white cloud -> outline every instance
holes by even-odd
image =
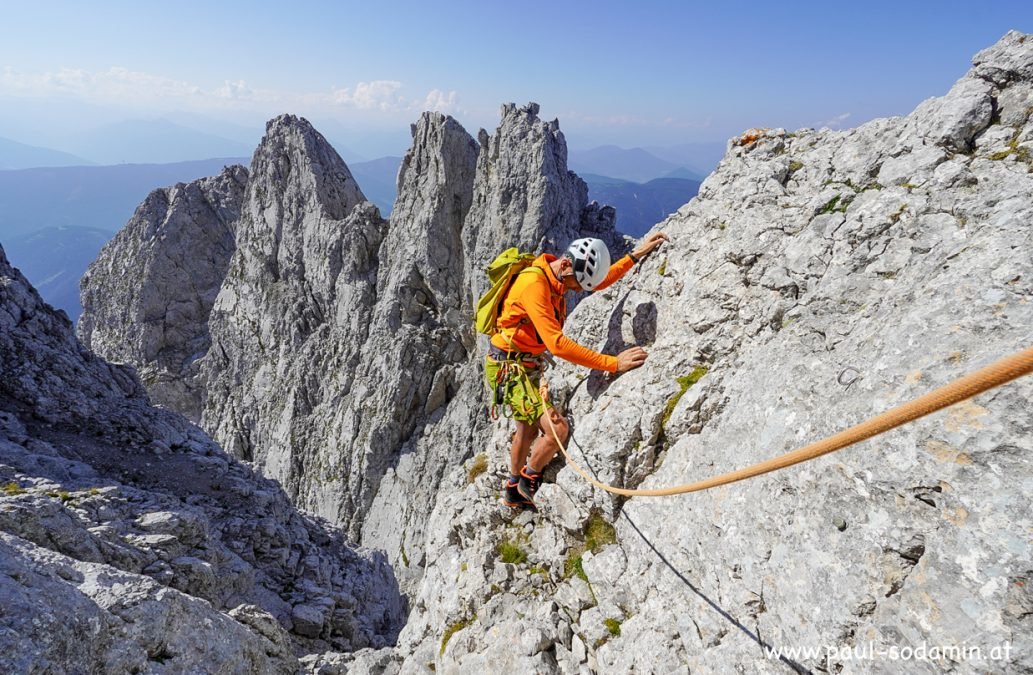
[[[847,112],[848,113],[843,113],[829,120],[814,124],[813,127],[818,129],[825,128],[835,130],[842,129],[847,121],[851,117],[851,113]]]
[[[226,80],[223,85],[215,91],[215,95],[223,98],[236,100],[252,98],[255,92],[249,88],[244,80],[240,80],[234,81]]]
[[[36,73],[24,73],[6,66],[0,79],[0,92],[23,96],[72,95],[92,100],[143,101],[152,101],[170,98],[187,99],[203,95],[202,89],[189,83],[160,76],[134,71],[121,67],[112,67],[105,71],[93,72],[80,69],[64,68],[54,72]]]
[[[353,89],[349,88],[333,90],[332,101],[337,104],[351,106],[366,110],[395,111],[406,108],[403,98],[396,93],[403,86],[400,82],[388,80],[378,80],[370,82],[360,82]]]
[[[422,102],[415,102],[413,107],[417,108],[421,111],[434,111],[447,114],[459,112],[457,105],[457,92],[453,90],[446,93],[437,89],[430,91]]]
[[[0,94],[25,97],[72,96],[95,103],[107,104],[156,105],[203,111],[207,109],[249,109],[271,114],[289,110],[329,110],[347,108],[359,111],[406,114],[416,110],[436,110],[449,113],[456,109],[457,92],[433,89],[424,96],[407,96],[402,82],[391,80],[360,82],[350,87],[318,91],[290,92],[250,87],[244,80],[224,80],[220,86],[207,88],[188,82],[120,67],[94,72],[81,69],[65,68],[53,72],[29,73],[8,66],[0,69]]]

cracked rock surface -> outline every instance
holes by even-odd
[[[419,558],[428,514],[444,472],[479,448],[475,437],[483,434],[479,350],[465,306],[480,289],[484,268],[502,245],[561,251],[577,236],[601,236],[617,254],[628,245],[614,229],[614,210],[587,202],[587,185],[566,168],[566,144],[557,122],[538,119],[538,105],[505,105],[494,135],[482,131],[479,144],[452,117],[426,112],[412,127],[413,145],[402,162],[392,220],[389,224],[363,196],[340,157],[306,120],[288,115],[272,120],[251,164],[232,249],[204,332],[211,345],[197,361],[204,402],[201,424],[232,454],[257,463],[265,474],[281,482],[296,504],[346,528],[354,539],[385,550],[397,565],[410,549]],[[121,259],[149,259],[160,254],[156,247],[135,254],[128,234],[103,252],[95,267],[109,267]],[[137,344],[137,317],[97,308],[112,321],[111,333]],[[135,347],[112,355],[146,373],[150,367]],[[108,278],[98,278],[88,284],[94,297],[119,298]],[[90,345],[102,353],[111,353],[106,341],[95,339]],[[195,237],[189,247],[208,247]]]
[[[78,342],[66,317],[47,306],[19,272],[11,267],[0,250],[0,501],[0,672],[166,672],[293,673],[299,669],[298,654],[391,645],[404,619],[405,603],[383,554],[347,547],[342,532],[297,511],[279,486],[228,455],[181,415],[150,406],[143,388],[132,372],[99,359]]]
[[[1033,40],[1014,32],[975,58],[974,67],[947,95],[927,101],[908,117],[875,121],[848,132],[754,130],[731,142],[726,157],[692,202],[658,226],[674,240],[623,282],[582,302],[567,324],[574,337],[611,352],[640,343],[651,352],[645,367],[613,379],[563,365],[549,374],[554,398],[568,402],[574,426],[574,456],[605,482],[655,488],[686,483],[764,460],[850,426],[1033,343],[1033,182],[1029,151],[1033,142]],[[1033,446],[1033,381],[1028,377],[870,441],[797,467],[702,493],[662,498],[613,499],[564,468],[540,491],[541,514],[513,516],[498,505],[498,488],[506,469],[507,425],[498,424],[487,447],[488,470],[468,483],[469,462],[448,476],[428,528],[424,576],[397,648],[342,657],[340,663],[399,672],[538,672],[896,672],[899,662],[845,658],[845,649],[981,646],[985,654],[1010,644],[1010,661],[912,660],[908,672],[1032,671],[1031,617]],[[819,655],[765,656],[765,649],[816,648]],[[598,535],[600,518],[615,527],[613,539]]]
[[[385,550],[411,603],[409,619],[394,647],[308,654],[302,663],[311,672],[895,672],[900,664],[876,660],[859,665],[829,651],[853,647],[1012,646],[1005,671],[1033,671],[1033,551],[1031,379],[1021,380],[861,445],[787,470],[702,493],[662,498],[613,499],[556,462],[539,494],[541,514],[512,514],[498,503],[511,423],[486,420],[479,369],[482,348],[461,318],[480,289],[480,269],[506,245],[563,247],[572,237],[598,231],[617,249],[622,245],[605,208],[585,204],[556,123],[539,121],[537,106],[504,106],[497,134],[471,138],[449,117],[427,114],[413,127],[414,145],[402,165],[393,222],[380,221],[319,141],[295,119],[278,118],[256,155],[232,263],[212,316],[205,425],[235,454],[253,457],[299,504],[347,526],[353,537]],[[566,325],[572,338],[612,354],[637,343],[651,352],[644,367],[616,378],[561,364],[549,374],[554,399],[566,403],[574,427],[573,455],[604,482],[654,488],[685,483],[770,458],[843,429],[1033,343],[1033,173],[1033,38],[1011,33],[974,58],[974,67],[946,95],[928,100],[906,117],[876,120],[851,131],[752,130],[729,143],[727,155],[693,200],[658,226],[673,239],[616,286],[582,300]],[[999,666],[945,659],[907,664],[913,672],[970,672]],[[765,649],[817,648],[819,655],[766,656]],[[303,632],[313,611],[305,606],[295,619]]]
[[[235,248],[235,228],[240,215],[248,172],[242,166],[230,166],[217,176],[152,191],[123,229],[105,247],[80,281],[84,312],[78,325],[78,336],[97,354],[113,362],[134,364],[154,403],[179,411],[196,423],[200,418],[205,396],[198,380],[199,358],[209,350],[208,318]]]

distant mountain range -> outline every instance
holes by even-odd
[[[366,198],[378,206],[383,216],[388,217],[392,209],[396,194],[398,172],[402,161],[401,157],[390,156],[363,162],[347,162],[348,167]]]
[[[21,269],[52,305],[65,311],[75,320],[80,312],[77,281],[107,240],[125,224],[142,201],[154,189],[218,174],[226,164],[249,165],[250,158],[242,156],[162,164],[121,164],[110,166],[67,166],[0,171],[0,240],[13,264]],[[637,238],[697,194],[700,182],[691,170],[638,149],[629,150],[600,148],[582,155],[585,162],[620,171],[621,176],[585,171],[579,173],[589,186],[589,198],[617,208],[618,229]],[[385,217],[389,216],[395,198],[397,174],[402,158],[394,156],[363,162],[348,162],[348,166],[367,198],[376,203]],[[42,153],[21,155],[52,162],[73,156],[37,148]],[[650,176],[659,170],[665,177],[634,181],[623,176]],[[0,157],[6,148],[31,147],[20,144],[0,146]]]
[[[602,175],[643,184],[657,178],[683,178],[701,181],[715,169],[723,157],[726,149],[725,142],[708,142],[683,144],[667,147],[632,148],[627,149],[612,145],[601,146],[587,150],[569,150],[569,167],[580,175]]]
[[[14,236],[26,234],[48,227],[88,227],[114,232],[122,227],[145,197],[154,189],[218,174],[225,165],[249,164],[248,157],[232,157],[169,164],[59,167],[0,171],[0,243]]]
[[[25,144],[9,139],[0,137],[0,170],[6,170],[45,166],[72,166],[93,164],[92,162],[71,154],[55,150]]]
[[[65,311],[74,323],[82,312],[79,293],[79,282],[90,263],[96,258],[101,249],[113,235],[112,231],[83,227],[54,227],[0,241],[11,264],[20,269],[50,305]]]
[[[696,176],[681,176],[683,177],[694,177],[701,180],[713,172],[724,157],[728,144],[724,141],[718,142],[708,142],[688,143],[671,146],[650,146],[643,149],[651,155],[686,168]]]
[[[675,176],[699,180],[703,178],[682,165],[662,159],[641,148],[624,149],[611,145],[585,150],[569,150],[568,162],[571,169],[580,175],[600,175],[640,183],[661,177]]]
[[[162,118],[151,120],[128,120],[103,126],[69,139],[65,145],[69,151],[103,165],[126,163],[175,163],[195,160],[199,157],[227,157],[250,156],[260,136],[256,138],[254,143],[244,143],[183,126]]]
[[[581,175],[589,187],[589,199],[615,207],[617,214],[617,227],[621,232],[636,237],[640,237],[698,194],[701,181],[682,178],[659,178],[643,183],[639,183],[591,174]]]
[[[215,126],[220,130],[233,135],[231,139],[216,133],[189,126],[191,118],[183,113],[178,118],[187,123],[181,124],[166,118],[148,119],[132,119],[74,130],[56,130],[49,135],[48,148],[8,138],[0,138],[0,169],[13,169],[62,166],[109,165],[128,163],[166,164],[193,161],[200,157],[226,157],[249,156],[263,134],[260,129],[251,130],[226,124]]]

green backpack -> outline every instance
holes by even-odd
[[[475,326],[478,331],[490,336],[498,332],[497,322],[502,310],[503,301],[516,276],[524,271],[535,271],[544,274],[543,270],[530,266],[537,257],[534,253],[521,253],[516,247],[505,250],[487,266],[486,271],[491,286],[481,297],[478,302],[475,317]]]

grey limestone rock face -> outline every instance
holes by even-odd
[[[428,289],[447,314],[442,319],[453,326],[460,327],[466,317],[460,316],[461,306],[462,276],[456,277],[464,268],[461,232],[472,203],[478,151],[476,143],[455,119],[436,113],[424,113],[413,127],[413,144],[403,159],[398,178],[397,199],[393,209],[392,226],[384,247],[385,272],[402,269],[407,265],[417,269]],[[382,280],[386,284],[396,280],[389,277]],[[406,276],[394,274],[398,281]]]
[[[478,292],[482,269],[506,241],[532,249],[544,243],[561,248],[578,235],[598,235],[620,252],[627,245],[613,229],[613,210],[587,204],[586,185],[566,168],[566,147],[557,124],[538,121],[536,105],[521,109],[509,105],[487,152],[451,117],[426,112],[413,127],[413,145],[403,161],[398,178],[398,198],[388,224],[364,198],[341,159],[307,121],[286,115],[272,121],[254,159],[237,229],[236,246],[209,321],[211,347],[200,363],[206,398],[202,424],[233,454],[257,462],[267,475],[281,482],[297,504],[347,528],[354,538],[385,548],[396,562],[406,557],[405,546],[419,550],[428,510],[443,472],[478,449],[471,435],[485,423],[480,411],[479,354],[472,330],[469,298]],[[505,201],[503,218],[492,211]]]
[[[659,499],[614,499],[557,464],[538,496],[541,514],[512,514],[498,504],[511,422],[489,423],[484,412],[479,347],[463,315],[480,290],[482,267],[507,245],[558,251],[573,237],[597,231],[618,253],[623,245],[605,208],[587,204],[582,182],[566,170],[563,135],[532,106],[503,106],[500,128],[473,141],[450,117],[425,114],[413,128],[414,144],[399,173],[399,196],[391,223],[381,221],[306,122],[278,117],[256,155],[233,258],[210,321],[212,344],[202,368],[210,385],[204,422],[233,453],[255,459],[301,505],[346,526],[353,537],[387,552],[412,607],[394,648],[372,643],[353,654],[309,654],[303,665],[312,672],[672,672],[895,671],[900,662],[844,656],[845,650],[1009,646],[1011,661],[999,664],[951,659],[909,662],[915,671],[1032,670],[1031,438],[1029,377],[836,455],[714,491]],[[760,461],[843,429],[1033,342],[1033,176],[1031,172],[1033,39],[1012,33],[975,58],[975,66],[944,96],[926,101],[907,117],[873,121],[851,131],[753,130],[730,142],[726,157],[692,201],[659,225],[673,240],[618,284],[581,302],[566,324],[571,338],[611,354],[637,343],[651,352],[645,367],[614,378],[563,364],[548,373],[554,400],[564,402],[574,426],[574,456],[603,481],[629,487],[677,485]],[[209,589],[201,555],[175,549],[156,575],[181,574],[186,588]],[[298,597],[289,616],[304,640],[328,613],[318,600]],[[159,513],[141,522],[139,536],[157,547],[172,520]],[[814,648],[818,654],[768,655],[767,650]],[[189,519],[177,519],[188,532],[204,531]]]
[[[292,654],[224,614],[213,611],[207,602],[164,586],[150,578],[105,565],[75,560],[6,533],[0,533],[0,595],[4,600],[5,635],[0,663],[8,673],[48,672],[152,672],[159,668],[181,669],[202,668],[207,672],[236,673],[296,673],[299,661]]]
[[[90,267],[81,281],[81,297],[85,309],[78,326],[80,339],[97,354],[112,362],[131,364],[137,369],[154,402],[179,411],[195,422],[200,420],[204,396],[198,381],[198,360],[209,348],[208,319],[235,246],[235,225],[239,218],[248,174],[242,166],[227,167],[220,175],[153,191]]]
[[[506,427],[488,428],[488,471],[469,482],[465,465],[446,475],[426,533],[425,570],[393,660],[401,672],[480,672],[488,666],[514,672],[900,672],[1033,672],[1030,622],[1033,508],[1030,504],[1033,380],[1028,377],[857,446],[783,471],[701,493],[661,498],[614,499],[564,467],[539,492],[540,514],[513,516],[498,505],[497,486],[506,469]],[[555,400],[566,401],[574,426],[573,456],[601,480],[623,486],[661,487],[683,484],[761,461],[837,432],[1033,343],[1033,186],[1030,109],[1015,112],[1032,82],[1033,39],[1013,33],[976,57],[975,67],[946,96],[925,102],[908,117],[875,121],[848,132],[753,130],[730,142],[727,155],[693,200],[658,226],[674,240],[625,281],[582,302],[567,323],[573,338],[610,352],[639,343],[651,352],[645,366],[614,379],[562,364],[548,375]],[[931,659],[892,660],[889,655],[923,650]],[[960,656],[960,649],[979,646],[983,659]],[[775,656],[767,650],[814,649]]]
[[[480,147],[477,163],[477,178],[472,205],[463,234],[466,255],[471,263],[467,268],[470,307],[487,287],[482,270],[503,249],[514,246],[526,251],[542,251],[559,255],[575,239],[586,235],[604,239],[615,257],[623,255],[628,245],[615,229],[615,211],[611,208],[588,203],[588,185],[567,167],[567,146],[557,120],[546,122],[538,118],[539,106],[534,102],[522,107],[509,103],[502,106],[500,125],[493,136],[481,129],[478,139]]]
[[[364,197],[341,158],[306,120],[284,115],[267,124],[267,133],[254,156],[238,230],[237,245],[210,319],[212,346],[201,367],[208,396],[202,422],[230,453],[256,461],[268,475],[280,481],[299,505],[348,525],[337,511],[350,511],[352,500],[343,505],[336,496],[344,483],[363,481],[362,458],[356,456],[354,470],[338,462],[337,443],[350,444],[357,429],[342,430],[338,440],[323,432],[342,412],[341,396],[352,389],[372,320],[376,297],[377,255],[387,224]]]
[[[459,235],[472,192],[477,146],[453,119],[427,113],[414,128],[414,147],[402,162],[395,222],[390,228],[373,207],[345,185],[325,188],[324,194],[351,195],[345,202],[326,205],[312,197],[309,185],[315,179],[329,186],[347,172],[320,155],[333,152],[308,124],[294,119],[280,129],[274,121],[256,157],[236,255],[212,319],[213,348],[204,365],[210,384],[206,423],[227,447],[262,464],[267,474],[281,481],[299,504],[358,533],[383,476],[396,464],[403,445],[455,395],[454,365],[467,359],[463,339],[465,319],[458,310],[464,269]],[[268,164],[289,164],[299,176],[321,174],[320,178],[294,182],[264,168]],[[280,265],[275,275],[268,273],[274,248],[280,257],[304,259],[304,264]],[[267,208],[263,201],[303,205],[291,211]],[[289,140],[302,132],[305,143]]]
[[[343,533],[296,510],[280,487],[224,453],[201,431],[178,414],[150,406],[140,383],[129,369],[108,364],[78,342],[66,317],[47,306],[0,250],[0,529],[0,669],[4,672],[129,672],[136,671],[292,673],[299,669],[298,654],[391,645],[404,619],[405,603],[383,554],[347,547]]]

